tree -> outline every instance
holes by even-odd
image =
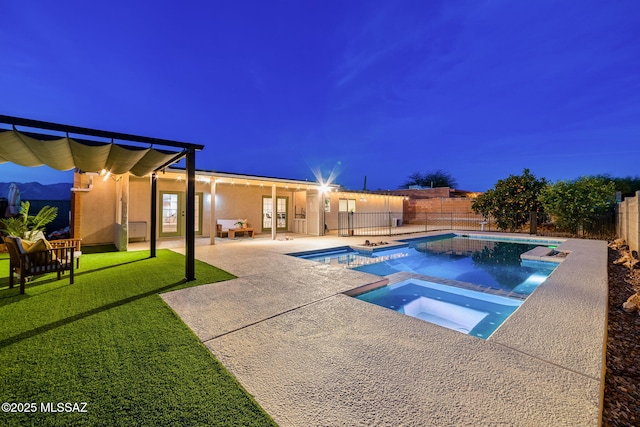
[[[630,177],[632,176],[620,177],[613,177],[607,173],[603,175],[596,175],[595,178],[613,181],[615,186],[615,191],[619,191],[623,197],[633,197],[636,192],[640,190],[640,176]]]
[[[20,212],[17,217],[7,218],[0,220],[0,228],[4,229],[9,235],[15,236],[27,240],[33,240],[37,233],[45,230],[45,226],[51,222],[56,218],[58,209],[55,207],[45,206],[34,216],[29,215],[30,201],[22,201]]]
[[[498,180],[494,187],[476,198],[472,205],[472,210],[486,217],[494,217],[498,229],[513,231],[525,224],[529,221],[529,213],[542,211],[541,204],[537,198],[548,182],[543,178],[538,179],[525,168],[521,176],[511,175],[503,180]]]
[[[553,216],[554,221],[559,228],[567,230],[575,234],[586,226],[590,225],[602,218],[602,215],[611,213],[616,204],[615,194],[616,187],[613,181],[604,177],[590,177],[586,176],[572,181],[559,181],[546,187],[541,194],[540,198],[545,210]]]
[[[416,172],[412,173],[400,188],[408,188],[415,185],[426,188],[445,187],[455,188],[457,184],[456,180],[447,172],[440,170],[428,171],[424,173]]]

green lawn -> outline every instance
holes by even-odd
[[[275,424],[163,301],[158,294],[166,291],[233,278],[230,274],[201,262],[196,263],[196,281],[183,284],[185,257],[167,250],[159,250],[155,259],[148,258],[148,252],[118,252],[83,255],[74,285],[69,285],[68,276],[57,282],[54,275],[44,276],[27,285],[25,295],[19,295],[18,287],[8,290],[8,258],[0,257],[0,402],[36,404],[37,413],[0,413],[0,425],[68,426],[72,425],[139,426],[162,425],[264,426]],[[42,413],[43,406],[48,409],[60,402],[86,402],[86,413]]]

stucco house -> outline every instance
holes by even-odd
[[[256,234],[274,238],[280,233],[294,233],[317,236],[337,231],[340,212],[402,212],[404,197],[341,190],[337,184],[325,185],[319,182],[201,170],[197,170],[195,190],[195,233],[197,237],[208,237],[212,245],[218,235],[217,223],[232,224],[238,221],[245,222]],[[83,245],[114,243],[121,250],[126,250],[129,241],[149,240],[153,232],[159,240],[185,236],[185,169],[169,168],[157,174],[156,195],[152,198],[151,178],[125,174],[117,176],[75,172],[72,193],[72,228],[74,236],[83,238]],[[151,227],[151,201],[156,200],[158,217],[156,230]]]

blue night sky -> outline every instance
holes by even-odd
[[[0,114],[206,145],[197,157],[197,168],[298,179],[314,179],[311,170],[319,168],[325,177],[333,170],[339,173],[337,182],[351,189],[361,189],[366,174],[368,189],[395,189],[412,173],[442,169],[457,179],[459,189],[484,191],[509,174],[520,174],[524,168],[552,181],[603,173],[619,176],[640,176],[640,2],[630,0],[444,1],[195,1],[189,2],[112,0],[107,2],[6,0],[0,1],[0,80],[2,88]],[[0,164],[0,181],[70,181],[72,176],[46,167],[28,168]]]

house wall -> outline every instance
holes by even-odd
[[[257,187],[237,185],[224,185],[217,184],[216,189],[215,211],[217,219],[247,219],[248,227],[252,227],[257,232],[262,231],[262,219],[261,215],[262,209],[262,196],[271,196],[271,187]]]
[[[74,226],[79,226],[79,237],[83,239],[83,244],[101,244],[114,243],[114,235],[116,219],[117,200],[116,197],[116,183],[114,179],[109,178],[105,181],[100,177],[94,177],[91,189],[87,191],[76,192],[75,197],[81,202],[77,204],[74,214],[75,220]],[[74,178],[74,187],[79,188],[86,188],[89,184],[87,175],[76,174]]]
[[[249,226],[254,228],[255,232],[262,233],[262,209],[263,197],[272,197],[272,188],[270,185],[260,186],[253,186],[222,184],[216,184],[216,191],[215,210],[217,219],[247,219]],[[282,188],[277,188],[276,193],[276,197],[288,197],[288,230],[293,231],[293,222],[296,211],[299,215],[304,207],[306,211],[306,193],[301,192]]]
[[[397,212],[402,214],[404,197],[382,195],[367,193],[333,192],[324,197],[330,199],[330,212],[325,212],[325,222],[329,230],[336,230],[338,226],[339,199],[355,200],[356,212],[363,213]]]
[[[149,239],[151,234],[151,192],[151,185],[150,178],[140,178],[131,176],[130,181],[130,192],[129,223],[138,222],[146,222],[146,238]],[[185,180],[165,179],[160,175],[157,182],[157,204],[158,221],[160,221],[162,202],[159,194],[164,191],[169,191],[182,192],[186,194],[186,184]],[[211,217],[210,212],[211,205],[210,200],[210,184],[205,182],[196,182],[196,193],[203,193],[202,220],[203,227],[202,236],[209,236],[209,226]],[[159,238],[159,230],[155,235]]]
[[[138,223],[142,222],[146,223],[145,239],[149,240],[151,235],[150,222],[151,198],[150,192],[151,186],[150,178],[141,178],[133,176],[130,176],[129,182],[130,186],[129,191],[129,202],[128,221],[130,226],[129,229],[130,237],[132,234],[132,230],[131,223]]]
[[[74,227],[80,231],[76,235],[83,239],[84,244],[102,244],[113,243],[117,236],[118,204],[118,191],[115,180],[110,178],[105,181],[99,176],[93,176],[93,184],[90,190],[75,193]],[[272,197],[272,186],[267,183],[263,186],[220,183],[216,183],[215,213],[216,219],[247,219],[249,226],[253,227],[256,233],[263,233],[262,210],[263,196]],[[151,182],[149,177],[141,178],[129,175],[128,184],[128,204],[126,208],[129,232],[135,228],[131,223],[146,223],[145,240],[151,237],[151,193]],[[279,186],[276,190],[277,197],[286,197],[288,201],[288,216],[287,231],[307,234],[309,228],[308,224],[311,209],[319,210],[320,206],[311,206],[308,193],[318,194],[316,189],[302,190],[293,190]],[[211,211],[212,203],[211,192],[213,185],[209,182],[197,181],[196,186],[196,193],[203,193],[202,220],[202,237],[210,236],[212,218]],[[184,180],[166,177],[160,174],[157,181],[158,199],[158,221],[160,221],[161,209],[160,192],[167,191],[186,192],[186,184]],[[77,174],[74,178],[78,180],[74,187],[88,188],[90,175]],[[338,209],[336,198],[334,211]]]

